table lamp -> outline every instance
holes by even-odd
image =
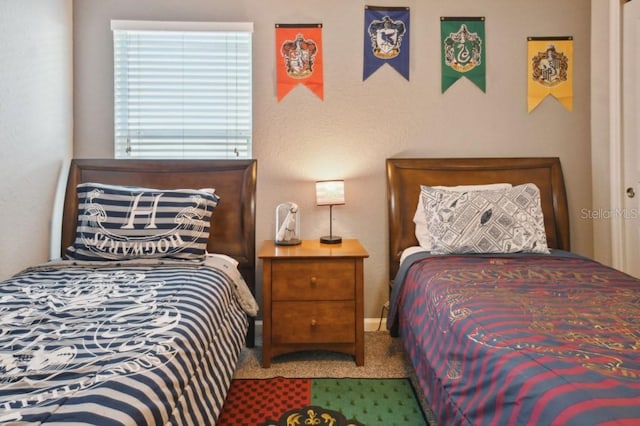
[[[330,244],[338,244],[342,242],[342,237],[333,235],[332,230],[332,209],[334,205],[345,205],[344,180],[325,180],[325,181],[316,181],[316,202],[318,206],[324,206],[328,205],[330,209],[330,232],[328,236],[323,236],[319,239],[321,243]]]

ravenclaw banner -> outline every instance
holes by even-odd
[[[547,95],[551,94],[561,102],[569,111],[573,111],[573,42],[572,37],[528,37],[528,112],[532,111]]]
[[[484,92],[486,91],[486,51],[485,42],[484,17],[441,17],[441,41],[442,63],[442,94],[460,78],[464,76],[474,83]]]
[[[364,40],[363,81],[379,68],[386,63],[390,65],[409,81],[409,45],[410,11],[408,7],[383,7],[365,6],[364,31]]]
[[[322,24],[276,24],[276,57],[277,79],[277,96],[279,101],[291,91],[297,84],[304,84],[323,100],[323,72],[322,49]]]

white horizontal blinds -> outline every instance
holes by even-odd
[[[115,158],[251,158],[252,130],[252,50],[251,24],[207,23],[161,23],[114,21],[112,25],[114,42],[115,134]],[[185,31],[176,28],[188,26]]]

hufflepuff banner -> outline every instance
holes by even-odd
[[[409,81],[409,46],[410,12],[409,7],[385,7],[365,6],[364,23],[364,40],[363,81],[384,64],[389,64]]]
[[[442,94],[461,77],[466,77],[475,84],[484,92],[486,91],[486,66],[485,17],[441,17],[441,41],[442,71]]]
[[[528,112],[532,111],[549,94],[553,95],[569,111],[573,111],[573,37],[528,37]]]
[[[277,79],[277,96],[279,101],[290,92],[293,88],[299,84],[305,85],[323,100],[323,72],[322,49],[322,24],[276,24],[276,57]]]

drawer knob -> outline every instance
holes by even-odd
[[[316,319],[312,319],[310,325],[312,326],[310,327],[315,327],[317,326],[317,322]]]
[[[316,286],[317,282],[317,278],[314,276],[315,277],[311,277],[310,282],[311,286]]]

